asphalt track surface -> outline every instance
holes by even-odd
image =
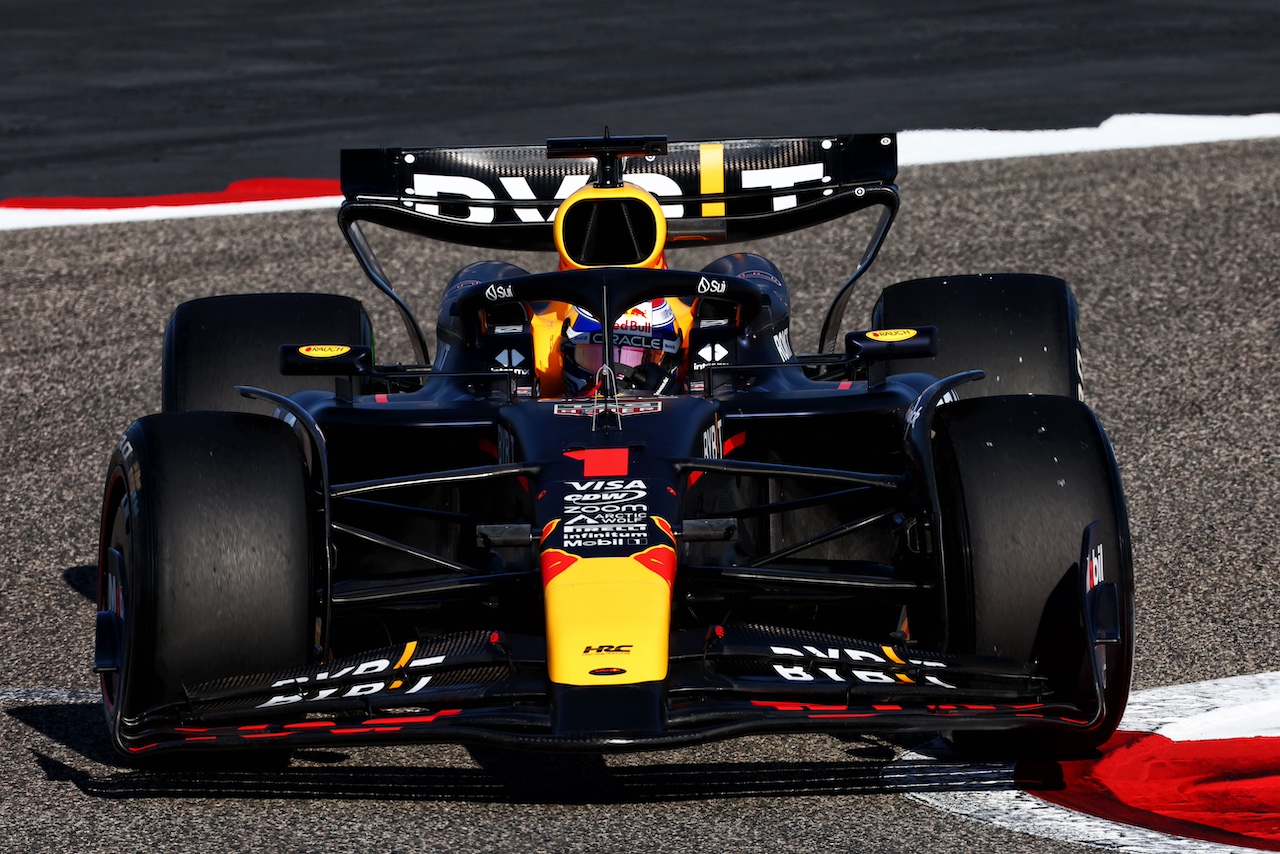
[[[1074,848],[940,814],[883,786],[879,769],[911,742],[822,736],[750,738],[680,751],[604,758],[566,759],[449,747],[304,751],[284,770],[137,771],[120,766],[111,754],[89,674],[97,505],[109,448],[130,419],[158,408],[160,342],[167,316],[180,300],[230,291],[320,289],[366,297],[382,341],[393,348],[401,329],[359,274],[328,211],[0,232],[7,311],[0,318],[0,354],[7,404],[0,450],[0,643],[5,663],[0,720],[0,835],[15,849],[129,849],[438,850],[699,850],[1054,851]],[[1280,243],[1280,140],[908,168],[900,178],[904,210],[851,315],[865,318],[878,288],[909,276],[1017,270],[1062,274],[1080,299],[1089,398],[1114,441],[1129,497],[1138,574],[1137,689],[1280,669],[1280,642],[1272,628],[1280,597],[1274,543],[1280,535],[1275,422],[1280,411]],[[826,298],[851,265],[846,228],[828,228],[756,246],[778,260],[794,291],[794,341],[812,343]],[[469,254],[400,246],[408,297],[429,319],[442,282]]]
[[[1273,0],[1086,0],[1052,3],[1015,0],[913,0],[897,3],[749,0],[652,0],[644,3],[592,0],[460,2],[229,0],[213,4],[177,4],[160,0],[6,0],[0,13],[0,197],[145,195],[218,191],[234,180],[261,177],[337,178],[337,153],[342,147],[538,142],[550,136],[599,134],[607,123],[615,133],[667,133],[674,139],[952,128],[1018,129],[1091,127],[1119,113],[1246,114],[1280,111],[1280,17]]]

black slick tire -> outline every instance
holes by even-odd
[[[955,392],[961,398],[1018,394],[1048,394],[1083,399],[1083,383],[1078,330],[1078,308],[1073,294],[1064,280],[1048,276],[1024,274],[991,274],[927,278],[900,283],[884,289],[873,311],[872,327],[883,329],[937,326],[938,355],[932,358],[890,361],[872,367],[872,381],[898,373],[922,371],[941,377],[977,368],[987,372],[982,381],[961,385]]]
[[[373,337],[369,320],[359,300],[337,295],[305,293],[222,295],[183,303],[173,314],[165,332],[162,369],[162,410],[166,412],[209,410],[272,413],[273,404],[243,397],[233,387],[243,384],[285,395],[308,389],[334,390],[334,378],[325,376],[283,376],[280,372],[280,346],[288,344],[321,344],[372,345]]]
[[[135,422],[124,434],[113,454],[105,489],[99,560],[99,611],[115,612],[120,629],[115,672],[102,673],[104,707],[114,746],[129,756],[129,731],[140,713],[157,705],[182,701],[185,689],[213,679],[285,670],[306,665],[311,651],[311,539],[309,533],[308,488],[297,438],[282,421],[245,413],[195,412],[152,415]]]
[[[1036,662],[1037,671],[1048,678],[1052,695],[1096,708],[1080,611],[1079,565],[1084,528],[1100,521],[1105,560],[1105,581],[1116,583],[1120,605],[1121,642],[1106,647],[1105,720],[1094,730],[1024,729],[1013,733],[955,732],[954,744],[970,751],[1068,756],[1095,749],[1115,731],[1128,698],[1133,658],[1134,588],[1127,514],[1112,450],[1095,416],[1086,406],[1067,397],[1019,396],[965,400],[941,407],[936,414],[935,458],[942,504],[944,552],[953,650]]]

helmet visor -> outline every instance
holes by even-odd
[[[614,346],[613,351],[613,361],[616,366],[637,367],[646,363],[661,364],[664,354],[663,350],[630,346]],[[595,343],[576,344],[573,349],[573,361],[585,370],[594,373],[603,366],[603,346]]]

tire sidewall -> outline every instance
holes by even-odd
[[[142,461],[145,457],[145,433],[136,422],[122,435],[113,452],[106,486],[99,558],[99,611],[107,608],[104,599],[109,571],[106,552],[117,514],[124,514],[127,518],[123,557],[118,569],[122,576],[118,580],[123,614],[119,668],[115,681],[114,699],[108,696],[107,676],[103,677],[104,710],[117,748],[126,749],[119,737],[122,721],[154,703],[156,685],[154,636],[154,558],[153,525],[143,515],[146,502],[142,490]]]

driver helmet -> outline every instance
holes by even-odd
[[[673,394],[678,387],[678,374],[684,360],[683,337],[668,299],[661,298],[631,308],[615,321],[613,337],[613,366],[616,372],[618,389],[640,391],[656,394]],[[599,369],[603,364],[604,335],[599,320],[584,309],[572,307],[565,318],[561,341],[564,390],[571,396],[580,396],[594,393]]]

